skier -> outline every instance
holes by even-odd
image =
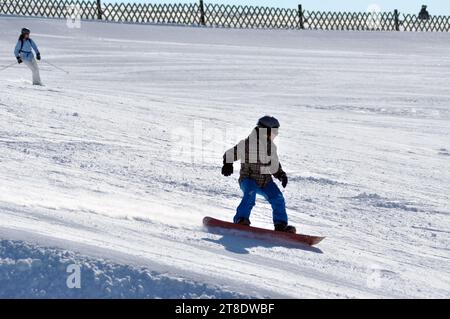
[[[233,173],[233,162],[240,160],[241,164],[239,183],[243,193],[243,197],[241,202],[233,219],[234,223],[248,226],[251,224],[249,218],[253,207],[254,207],[257,194],[261,195],[271,204],[273,212],[273,221],[276,231],[295,233],[296,231],[295,227],[288,225],[288,218],[286,212],[284,196],[273,180],[272,175],[276,178],[281,181],[283,188],[287,187],[288,179],[286,174],[283,170],[278,158],[276,146],[273,141],[278,134],[278,130],[280,126],[279,122],[276,118],[269,116],[264,116],[258,120],[257,125],[246,139],[242,140],[234,147],[226,151],[223,157],[222,175],[229,176]]]
[[[32,72],[33,85],[43,85],[40,78],[39,69],[37,63],[33,54],[32,49],[36,54],[36,59],[41,61],[41,56],[38,48],[36,44],[30,37],[30,30],[26,28],[22,28],[20,36],[14,50],[14,53],[18,63],[21,64],[23,61]]]

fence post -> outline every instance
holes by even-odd
[[[205,15],[204,2],[203,0],[199,0],[200,19],[200,24],[204,26],[206,25]]]
[[[400,31],[399,15],[399,12],[396,8],[394,11],[395,28],[396,31]]]
[[[304,21],[302,5],[300,3],[298,6],[299,23],[299,27],[300,29],[304,29]]]
[[[102,15],[101,0],[97,0],[97,18],[98,20],[102,20]]]

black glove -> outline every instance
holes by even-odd
[[[233,174],[233,164],[231,163],[225,163],[222,168],[222,175],[227,176],[229,176]]]
[[[283,172],[278,178],[281,182],[283,187],[283,188],[287,188],[286,187],[288,183],[288,178],[286,174],[286,173]]]
[[[37,53],[36,56],[37,60],[41,60],[41,56],[40,53]]]
[[[21,57],[17,57],[17,60],[18,64],[21,64],[23,61]]]

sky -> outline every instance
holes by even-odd
[[[366,11],[369,6],[376,3],[383,11],[392,11],[397,8],[401,13],[412,13],[417,14],[423,4],[428,5],[429,13],[435,15],[450,15],[450,0],[362,0],[203,0],[207,3],[212,3],[258,5],[276,7],[296,8],[298,4],[302,4],[305,10],[336,11]],[[103,0],[104,3],[110,2],[141,3],[193,3],[199,0]]]

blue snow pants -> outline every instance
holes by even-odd
[[[271,204],[273,212],[273,220],[274,224],[284,223],[288,223],[288,219],[285,206],[285,200],[283,194],[275,183],[276,182],[271,181],[264,187],[259,187],[253,179],[247,178],[240,182],[240,187],[243,192],[243,197],[241,202],[237,209],[237,212],[234,218],[235,223],[241,218],[249,219],[251,211],[255,204],[257,194],[261,195]]]

